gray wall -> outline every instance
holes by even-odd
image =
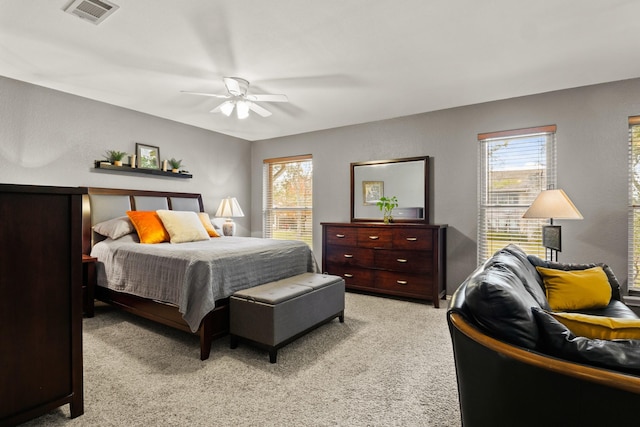
[[[236,219],[239,235],[249,235],[250,192],[250,142],[102,103],[10,79],[0,77],[0,182],[37,185],[90,186],[202,193],[205,210],[213,215],[224,196],[236,196],[247,217]],[[92,170],[94,160],[103,159],[105,151],[111,149],[133,153],[137,142],[158,146],[162,159],[173,157],[183,160],[184,168],[194,175],[192,179],[182,179],[98,172]]]
[[[557,146],[558,186],[565,190],[584,216],[582,221],[556,221],[563,229],[563,249],[558,259],[567,262],[606,262],[613,268],[620,280],[627,282],[627,208],[628,116],[640,114],[640,79],[631,80],[481,104],[389,120],[257,142],[252,143],[252,235],[261,236],[261,207],[262,181],[260,172],[263,159],[300,154],[312,154],[314,169],[314,248],[319,264],[321,260],[321,222],[348,222],[350,218],[350,162],[427,155],[431,157],[431,223],[449,224],[447,257],[448,271],[447,289],[450,294],[476,266],[478,133],[553,124],[557,124]]]
[[[221,198],[229,195],[237,197],[247,217],[237,219],[240,235],[262,236],[262,160],[268,158],[312,153],[314,164],[314,252],[321,263],[321,222],[350,221],[349,166],[350,162],[431,155],[431,218],[433,223],[448,223],[448,293],[452,292],[476,266],[477,156],[477,133],[551,124],[558,125],[558,185],[565,190],[585,217],[583,221],[557,221],[563,228],[563,250],[560,261],[600,261],[609,263],[623,282],[627,276],[627,117],[640,113],[640,79],[631,80],[488,103],[389,120],[251,143],[212,132],[9,79],[0,77],[0,182],[43,185],[92,186],[195,192],[203,193],[206,211],[214,213]],[[92,172],[93,160],[100,159],[106,150],[134,151],[136,142],[159,146],[162,157],[181,157],[194,179],[153,178]]]

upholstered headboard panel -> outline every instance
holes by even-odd
[[[191,198],[171,197],[169,199],[173,210],[180,211],[188,211],[201,212],[200,200]]]
[[[169,203],[167,197],[143,196],[133,196],[135,210],[140,211],[154,211],[160,209],[166,210],[169,209]]]
[[[110,219],[126,215],[126,211],[132,210],[130,196],[108,195],[102,195],[90,194],[89,197],[90,200],[91,226]]]
[[[201,195],[197,193],[183,193],[140,190],[114,189],[90,187],[87,194],[83,199],[83,253],[90,254],[92,245],[105,238],[92,231],[93,225],[111,219],[124,216],[128,210],[135,210],[144,211],[164,209],[204,212],[204,208]]]

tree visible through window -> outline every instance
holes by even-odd
[[[640,188],[640,116],[629,117],[629,225],[628,270],[628,288],[640,291]]]
[[[312,246],[313,223],[312,214],[312,181],[313,171],[311,155],[271,159],[264,160],[263,169],[263,231],[265,238],[301,240]]]
[[[515,243],[528,253],[544,257],[545,253],[541,237],[542,226],[549,223],[549,220],[525,219],[521,217],[540,192],[549,188],[554,188],[556,183],[555,164],[555,126],[532,128],[478,135],[480,164],[479,173],[478,244],[478,263],[482,262],[491,256],[494,252],[511,243]]]

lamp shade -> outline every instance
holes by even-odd
[[[529,208],[524,214],[522,218],[540,218],[563,219],[583,219],[582,215],[575,206],[563,190],[559,189],[541,191]]]
[[[244,214],[236,198],[234,197],[227,197],[222,200],[217,211],[215,215],[217,217],[224,217],[228,218],[233,217],[244,217]]]
[[[241,101],[237,101],[236,106],[237,117],[240,119],[246,119],[249,115],[249,105],[247,102],[240,100]]]
[[[231,101],[227,101],[218,107],[225,116],[229,117],[232,113],[235,107],[235,103]]]

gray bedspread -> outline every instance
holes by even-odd
[[[98,286],[176,305],[193,332],[197,331],[203,317],[214,308],[217,300],[225,298],[237,291],[294,275],[316,271],[316,263],[312,252],[307,244],[297,241],[241,237],[226,237],[197,242],[176,244],[167,243],[153,244],[140,244],[135,233],[116,240],[108,239],[96,244],[90,254],[98,258],[97,275]]]

